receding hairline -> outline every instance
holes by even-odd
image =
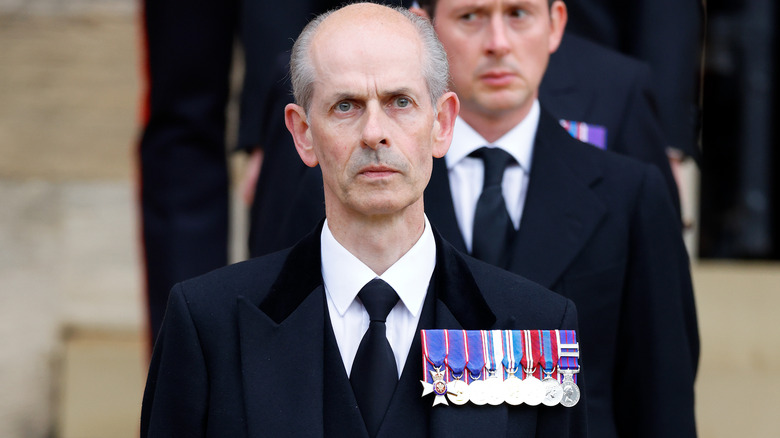
[[[317,62],[314,58],[328,51],[313,48],[320,45],[320,38],[326,33],[333,33],[333,29],[337,29],[349,39],[370,32],[376,35],[376,29],[381,26],[380,33],[387,27],[388,33],[416,48],[420,56],[421,66],[431,101],[435,107],[436,102],[448,89],[449,73],[447,56],[430,22],[405,8],[365,3],[360,3],[329,11],[313,19],[303,30],[293,46],[290,63],[290,72],[295,102],[308,111],[316,77]],[[404,25],[399,26],[395,23],[408,23],[409,30],[405,31]],[[339,26],[343,21],[347,26]]]
[[[348,5],[333,11],[319,24],[312,35],[312,43],[309,49],[312,50],[326,32],[343,30],[346,26],[350,26],[359,28],[368,26],[372,22],[378,22],[382,25],[386,26],[391,25],[400,25],[408,28],[410,32],[395,32],[394,36],[411,37],[421,48],[422,42],[419,34],[416,30],[414,24],[410,21],[396,9],[384,5],[368,3],[357,3]],[[310,51],[309,56],[313,55]]]
[[[382,27],[393,30],[386,33],[386,38],[404,43],[408,42],[410,46],[402,46],[405,53],[415,52],[421,65],[424,63],[425,52],[422,39],[412,22],[394,9],[372,3],[359,3],[347,6],[332,13],[319,25],[313,34],[308,55],[310,63],[315,70],[320,66],[322,58],[329,57],[332,52],[323,49],[334,40],[355,38],[355,35],[366,35],[370,33],[372,37],[378,35],[375,30]],[[352,13],[340,14],[343,10],[363,6],[368,6]],[[371,10],[383,12],[378,14],[370,12]],[[367,28],[370,32],[364,32]]]

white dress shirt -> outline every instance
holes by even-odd
[[[481,193],[484,180],[484,164],[482,159],[468,156],[474,151],[484,146],[501,148],[510,154],[517,161],[507,166],[502,181],[502,191],[514,228],[519,229],[530,176],[534,140],[536,135],[540,113],[539,101],[537,99],[525,119],[502,137],[493,143],[488,142],[460,117],[456,119],[452,143],[445,157],[456,218],[467,249],[471,253],[474,216],[477,202]]]
[[[348,376],[350,375],[353,361],[360,343],[370,323],[369,315],[357,296],[362,287],[374,278],[380,278],[388,283],[396,292],[400,299],[388,316],[386,322],[388,340],[395,356],[399,379],[401,374],[417,329],[425,298],[436,261],[436,247],[431,227],[426,216],[424,232],[413,247],[380,276],[375,273],[340,244],[331,233],[326,220],[321,233],[321,249],[322,273],[330,318],[339,350]]]

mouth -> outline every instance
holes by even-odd
[[[510,71],[506,70],[491,70],[484,73],[479,76],[480,80],[484,83],[491,86],[498,87],[506,86],[512,83],[516,77],[516,74]]]
[[[389,177],[398,172],[393,168],[381,165],[371,165],[373,166],[368,166],[360,170],[359,175],[372,179],[379,179]]]

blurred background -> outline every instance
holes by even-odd
[[[0,0],[0,437],[122,438],[136,436],[147,363],[136,179],[136,154],[141,106],[140,25],[138,3],[132,0]],[[702,353],[696,391],[699,435],[703,437],[776,437],[780,428],[776,393],[780,393],[780,358],[778,316],[780,309],[780,157],[777,132],[780,97],[776,59],[780,59],[780,7],[772,0],[707,0],[708,20],[704,68],[701,170],[690,160],[683,166],[685,213],[692,225],[685,235],[692,261],[701,335]],[[234,202],[232,260],[245,258],[245,212],[241,202]],[[235,181],[239,180],[244,156],[231,156]],[[641,370],[637,373],[637,396],[653,389],[642,387]],[[241,66],[236,66],[235,83],[240,83]]]

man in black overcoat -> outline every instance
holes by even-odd
[[[429,23],[405,10],[365,3],[349,6],[314,20],[299,37],[293,50],[291,72],[297,103],[285,107],[285,119],[303,163],[321,168],[327,219],[293,248],[234,265],[176,285],[172,290],[161,333],[154,350],[142,408],[141,435],[155,437],[182,436],[254,437],[261,436],[327,436],[374,437],[471,436],[586,437],[585,399],[573,408],[520,405],[431,407],[431,398],[420,398],[421,358],[420,328],[479,329],[576,329],[576,311],[572,302],[518,276],[463,255],[441,238],[424,215],[423,193],[431,174],[434,157],[442,157],[447,151],[459,105],[457,96],[447,90],[447,58]],[[365,401],[355,381],[366,378],[360,351],[377,324],[381,324],[393,370],[388,401],[376,417],[379,390]],[[393,297],[383,319],[375,317],[370,302],[389,288]],[[384,374],[368,375],[371,386],[384,387]],[[382,292],[371,287],[379,282]]]

